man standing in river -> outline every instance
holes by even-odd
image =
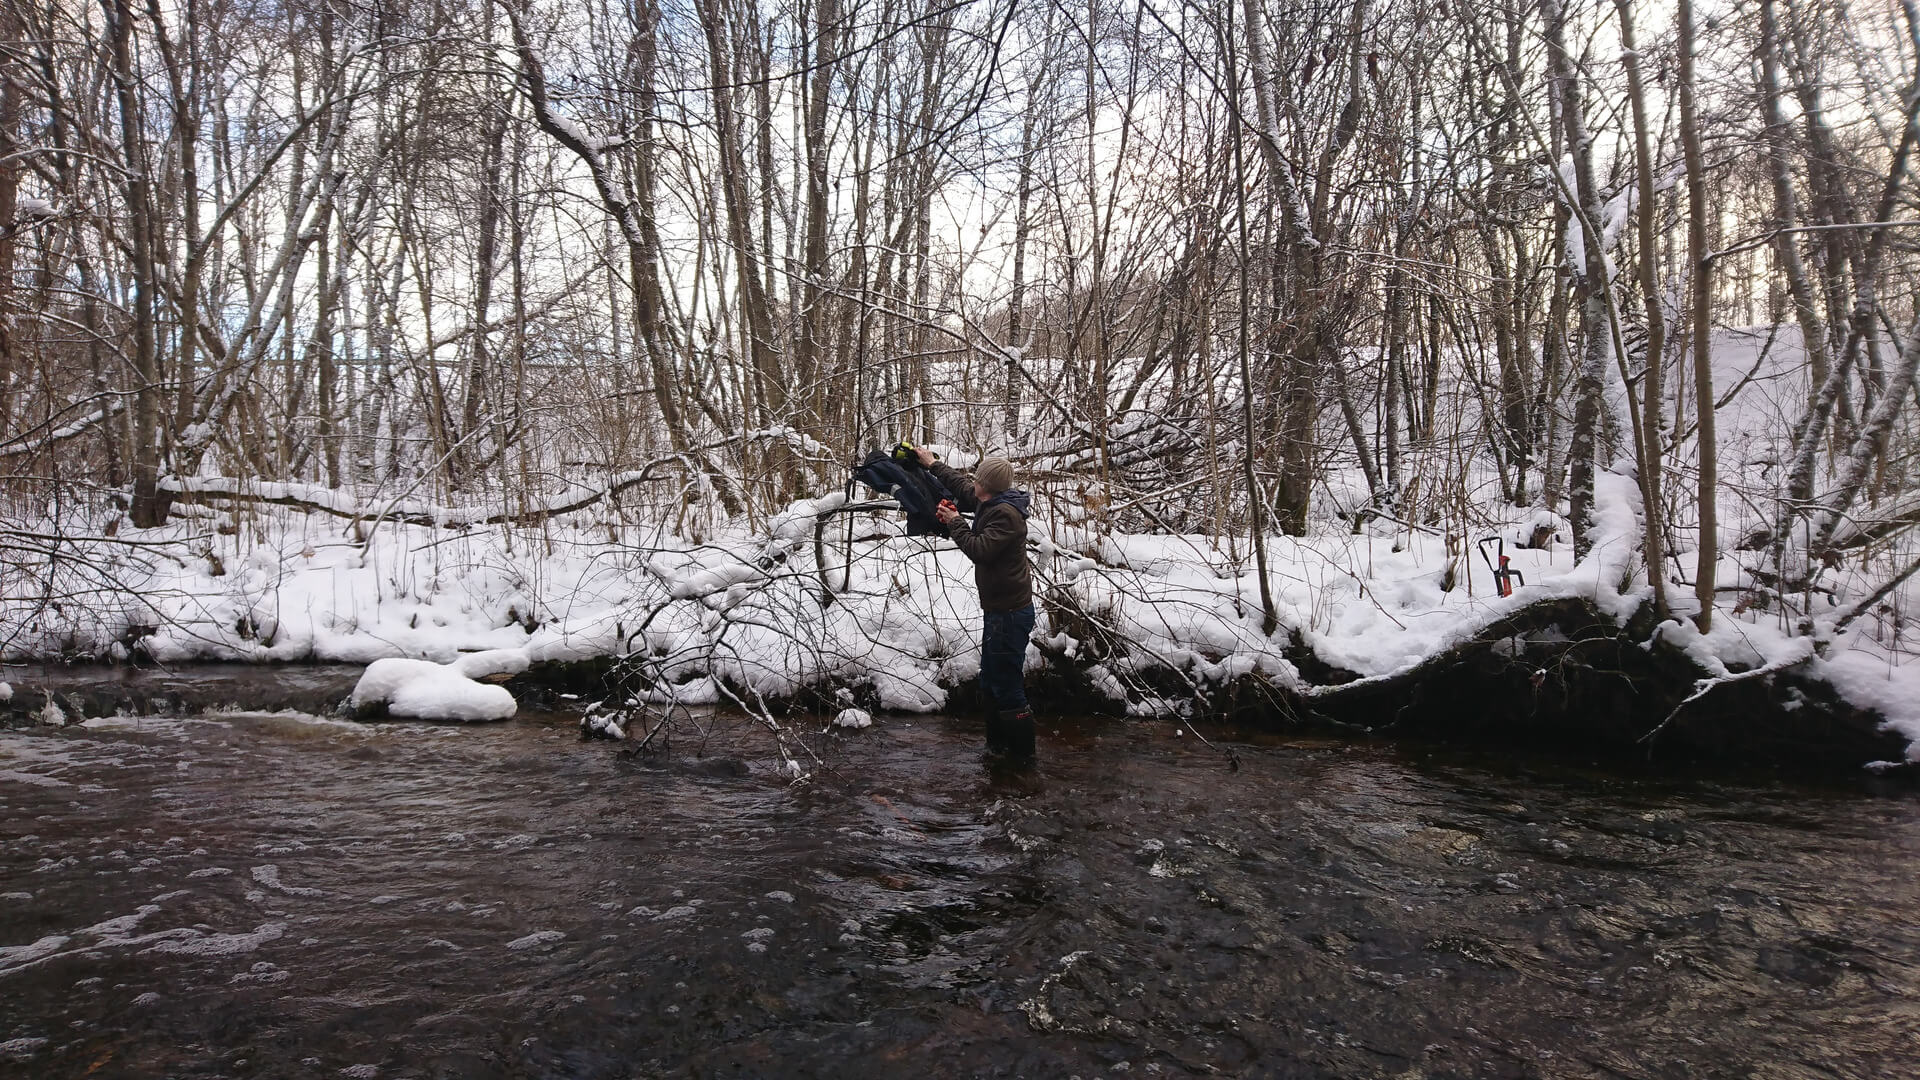
[[[974,564],[976,585],[983,614],[981,683],[992,705],[987,724],[987,752],[1025,763],[1035,758],[1035,723],[1024,692],[1023,673],[1027,643],[1035,624],[1030,566],[1025,552],[1030,495],[1012,486],[1013,470],[1006,458],[989,457],[981,461],[970,478],[936,460],[930,450],[917,449],[919,460],[953,494],[959,510],[944,502],[935,514],[959,548]],[[973,513],[970,525],[958,510]]]

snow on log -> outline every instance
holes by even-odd
[[[658,561],[649,564],[649,568],[667,584],[669,595],[676,600],[701,598],[766,579],[768,575],[758,567],[729,558],[714,566],[708,567],[680,576]],[[738,599],[729,597],[733,603]]]
[[[526,650],[522,648],[508,649],[496,649],[464,654],[448,665],[467,679],[499,681],[526,672],[531,662]]]
[[[617,473],[598,485],[575,484],[555,494],[511,506],[504,503],[450,506],[403,498],[390,500],[362,499],[349,492],[314,484],[282,483],[223,477],[162,478],[161,487],[183,502],[207,502],[218,499],[282,505],[354,519],[382,519],[438,527],[467,527],[498,524],[530,525],[585,508],[632,487],[662,478],[651,468]]]
[[[774,538],[792,541],[806,539],[812,536],[816,522],[821,515],[836,511],[848,505],[847,495],[842,491],[815,499],[804,499],[794,502],[785,510],[775,515],[768,523],[768,530]]]

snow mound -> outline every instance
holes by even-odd
[[[870,714],[863,710],[855,708],[848,708],[841,711],[834,717],[833,724],[840,727],[854,729],[863,729],[871,726],[873,720]]]
[[[519,671],[526,668],[525,650],[497,650],[463,657],[450,664],[403,658],[387,658],[374,661],[364,672],[348,701],[355,714],[371,714],[383,707],[389,715],[403,718],[476,721],[508,719],[514,715],[518,707],[511,693],[503,687],[475,681],[470,672],[497,674],[508,669],[499,654],[518,652]]]

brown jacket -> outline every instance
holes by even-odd
[[[1025,515],[1017,508],[1004,502],[989,506],[976,521],[977,528],[960,519],[949,527],[949,534],[964,554],[975,564],[975,580],[983,612],[1014,611],[1033,604],[1030,567],[1026,552],[1027,523]],[[952,494],[955,502],[964,511],[980,513],[980,501],[975,498],[972,478],[936,461],[930,470]]]

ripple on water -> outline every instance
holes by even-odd
[[[400,1059],[450,1075],[841,1074],[856,1060],[884,1075],[1007,1073],[1291,1072],[1302,1075],[1668,1076],[1767,1060],[1783,1075],[1900,1076],[1920,1029],[1908,1002],[1920,993],[1915,805],[1768,787],[1521,772],[1468,759],[1421,762],[1376,749],[1307,742],[1241,747],[1242,770],[1142,729],[1073,728],[1044,744],[1040,781],[1013,793],[978,765],[973,739],[935,720],[875,727],[858,740],[828,740],[813,784],[794,790],[776,776],[761,733],[717,723],[705,746],[643,766],[527,721],[485,728],[380,727],[377,739],[290,719],[236,714],[159,729],[125,725],[0,737],[0,764],[58,784],[0,777],[0,874],[34,883],[0,897],[0,1035],[30,1040],[36,1077],[81,1076],[104,1052],[146,1074],[373,1075]],[[141,1027],[112,1022],[129,1004],[143,1010]]]

